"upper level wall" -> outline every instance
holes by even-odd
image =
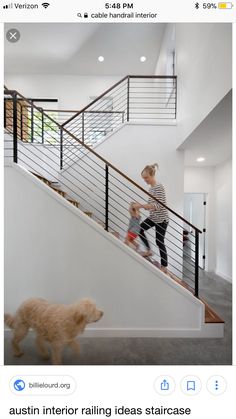
[[[157,75],[171,75],[176,74],[176,70],[174,73],[175,68],[174,70],[173,64],[175,64],[175,52],[176,48],[175,43],[175,26],[177,26],[173,23],[168,23],[166,26],[165,32],[163,37],[162,44],[158,60],[155,71],[156,76]]]
[[[49,103],[47,109],[60,109],[79,110],[90,103],[91,101],[90,97],[99,96],[116,82],[122,78],[120,77],[96,76],[83,76],[67,75],[63,74],[59,75],[54,75],[50,74],[46,75],[36,75],[32,74],[22,75],[16,75],[6,74],[4,82],[8,88],[17,90],[26,97],[31,98],[53,98],[58,99],[58,104],[54,103]]]
[[[170,54],[173,49],[175,44],[175,67],[177,78],[177,141],[179,146],[182,143],[226,94],[232,87],[232,25],[227,23],[178,23],[176,24],[168,23],[163,39],[163,44],[157,65],[156,74],[162,72],[165,74],[170,70]],[[173,38],[175,32],[175,42]]]
[[[197,24],[176,24],[176,73],[178,77],[177,116],[178,129],[177,131],[179,144],[182,143],[208,114],[228,92],[232,87],[232,24],[199,23]]]

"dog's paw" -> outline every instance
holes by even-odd
[[[46,361],[50,359],[50,355],[48,354],[44,354],[40,356],[42,357],[42,359]]]

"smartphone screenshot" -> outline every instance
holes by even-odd
[[[233,326],[233,149],[235,110],[234,82],[236,2],[158,1],[153,0],[124,2],[88,1],[10,2],[0,1],[1,108],[1,168],[2,210],[1,295],[2,299],[1,322],[2,342],[0,355],[1,369],[2,417],[65,417],[95,419],[107,417],[129,416],[145,418],[181,416],[190,418],[233,416],[234,363]]]

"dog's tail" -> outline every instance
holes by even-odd
[[[4,317],[4,321],[7,326],[12,329],[14,328],[14,317],[10,314],[5,314]]]

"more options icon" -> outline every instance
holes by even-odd
[[[221,376],[216,375],[211,377],[210,377],[207,382],[207,388],[209,392],[213,395],[220,395],[224,393],[226,389],[227,385],[226,380]]]

